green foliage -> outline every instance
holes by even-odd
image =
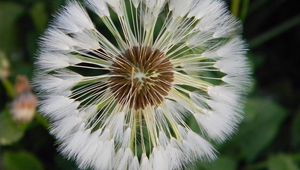
[[[226,156],[222,156],[216,160],[212,162],[206,163],[200,162],[197,164],[188,168],[188,170],[237,170],[238,166],[238,163],[236,159]]]
[[[21,125],[18,125],[12,118],[9,112],[7,111],[3,112],[5,113],[0,113],[0,145],[9,145],[20,140],[23,136],[24,135],[25,127]]]
[[[285,155],[277,155],[270,157],[268,161],[268,169],[271,170],[299,170],[299,167],[296,165],[291,156]]]
[[[249,162],[254,161],[264,149],[272,143],[277,134],[280,130],[281,126],[287,115],[287,111],[280,106],[273,102],[272,100],[259,98],[255,98],[249,100],[246,106],[246,112],[245,119],[239,130],[238,135],[231,144],[233,148],[237,147],[237,150],[239,150],[241,155],[240,156]]]
[[[57,156],[53,159],[55,159],[55,163],[57,166],[57,170],[76,170],[78,169],[75,163],[76,162],[66,160],[65,158],[60,155]]]
[[[236,170],[237,168],[237,161],[235,159],[228,157],[219,157],[221,158],[217,160],[207,167],[206,170],[222,170],[220,169],[225,170]]]
[[[222,156],[216,160],[209,163],[202,164],[204,163],[202,162],[197,162],[199,163],[188,167],[187,170],[236,170],[238,165],[238,161],[233,158],[226,156]]]
[[[294,147],[298,149],[300,149],[300,111],[299,111],[296,116],[294,120],[293,119],[292,132],[292,136],[291,134],[292,138],[291,143],[293,146]]]
[[[17,27],[18,29],[17,21],[24,11],[24,8],[20,5],[15,3],[7,2],[0,2],[0,22],[1,20],[0,27],[0,49],[2,49],[6,51],[7,52],[12,52],[13,49],[14,51],[17,43],[18,45],[18,32]]]
[[[26,152],[7,152],[5,153],[4,154],[3,160],[4,168],[7,170],[42,170],[44,169],[42,164],[37,157],[30,153]]]
[[[36,122],[42,126],[47,129],[49,128],[49,124],[48,120],[39,113],[36,115]]]
[[[46,10],[46,6],[45,3],[39,2],[35,4],[32,8],[30,12],[31,14],[32,19],[36,28],[39,32],[41,32],[46,28],[48,20],[48,15]]]

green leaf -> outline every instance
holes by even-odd
[[[62,155],[58,155],[54,157],[54,160],[56,167],[57,170],[76,170],[78,169],[75,162],[71,160],[68,160],[61,156]]]
[[[0,48],[2,48],[6,52],[10,52],[15,49],[15,48],[18,43],[17,36],[17,30],[18,28],[17,23],[18,17],[20,17],[24,10],[23,7],[15,3],[9,2],[0,2],[0,22],[1,20],[0,27]]]
[[[237,161],[229,157],[224,156],[219,158],[215,161],[207,163],[207,162],[200,161],[193,165],[189,166],[188,166],[187,170],[236,170],[237,168]]]
[[[290,156],[286,155],[275,155],[277,156],[273,156],[269,158],[268,163],[268,169],[271,170],[299,170],[299,166],[298,168],[297,166]]]
[[[206,168],[206,170],[236,170],[237,168],[237,164],[236,160],[233,159],[229,157],[222,157],[218,159],[214,162],[212,162],[211,166]]]
[[[10,113],[9,112],[5,112],[0,114],[0,145],[9,145],[14,143],[18,141],[23,137],[25,130],[24,126],[18,125],[12,118]]]
[[[293,121],[292,130],[292,135],[291,139],[292,137],[291,143],[294,148],[295,146],[295,149],[300,149],[300,111],[299,111]]]
[[[240,156],[250,162],[256,159],[262,151],[268,147],[276,136],[282,124],[285,119],[287,114],[286,110],[271,100],[269,99],[257,98],[253,98],[255,99],[250,99],[246,105],[246,112],[245,119],[241,126],[235,139],[231,144],[232,148],[228,149],[240,151]]]
[[[19,152],[15,153],[11,152],[5,152],[4,155],[3,161],[4,167],[6,170],[42,170],[44,169],[42,164],[33,154],[26,152]]]
[[[44,128],[48,129],[49,128],[49,124],[48,120],[39,113],[36,114],[36,119],[37,123],[38,123],[44,127]]]

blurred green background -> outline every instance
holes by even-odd
[[[252,63],[255,81],[254,87],[247,102],[245,119],[236,135],[224,144],[217,147],[220,159],[212,163],[204,164],[200,162],[187,168],[195,170],[294,170],[300,170],[300,75],[300,13],[298,0],[234,0],[228,1],[228,6],[237,17],[242,19],[244,26],[244,37],[249,43],[250,51],[248,56]],[[0,89],[0,170],[67,170],[76,169],[74,162],[65,159],[56,151],[57,145],[54,139],[48,132],[48,123],[40,114],[36,113],[32,121],[21,122],[15,119],[10,112],[14,102],[18,96],[15,89],[16,79],[21,75],[26,75],[31,81],[33,70],[33,64],[37,50],[38,37],[42,34],[54,14],[65,2],[61,0],[0,0],[0,74],[1,78]]]

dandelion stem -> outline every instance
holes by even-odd
[[[297,16],[281,24],[273,29],[270,30],[265,33],[262,34],[258,36],[252,40],[251,39],[250,44],[251,48],[255,48],[260,46],[267,42],[283,33],[284,33],[290,29],[299,25],[300,25],[300,15]]]
[[[14,88],[12,84],[9,80],[5,79],[1,79],[2,82],[6,91],[9,96],[9,97],[14,98],[15,97],[15,93]]]
[[[243,22],[245,22],[246,19],[249,12],[249,10],[250,0],[244,0],[242,6],[242,8],[241,12],[240,17]]]
[[[240,4],[240,0],[233,0],[231,7],[232,14],[236,16],[237,17],[239,17]]]

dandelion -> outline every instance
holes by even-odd
[[[41,99],[40,111],[52,121],[51,131],[60,143],[60,151],[69,158],[75,159],[81,169],[90,168],[103,170],[116,169],[130,169],[157,170],[180,169],[196,160],[213,160],[216,156],[216,152],[210,141],[223,142],[234,132],[242,118],[243,112],[244,97],[250,85],[250,73],[249,66],[246,56],[246,45],[240,36],[241,28],[239,21],[228,12],[224,2],[218,0],[88,0],[83,5],[75,1],[71,1],[59,12],[41,40],[41,51],[37,61],[38,73],[35,79],[35,83],[39,90]],[[193,129],[190,125],[189,120],[196,120],[198,127]]]

